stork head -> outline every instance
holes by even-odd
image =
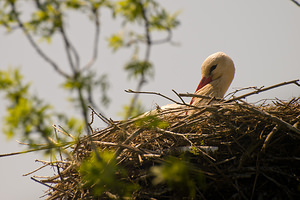
[[[223,96],[227,90],[232,81],[234,76],[235,70],[234,64],[232,60],[229,56],[222,52],[218,52],[209,56],[203,63],[201,68],[201,72],[202,78],[195,92],[197,94],[199,90],[204,89],[205,86],[209,84],[216,90],[220,91],[219,93]],[[195,98],[192,98],[191,103],[192,104],[194,99]]]

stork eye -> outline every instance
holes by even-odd
[[[215,68],[216,70],[217,65],[213,65],[210,69],[210,75]]]

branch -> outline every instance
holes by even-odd
[[[146,15],[146,11],[142,2],[142,0],[140,0],[139,3],[139,4],[141,7],[142,11],[142,15],[145,22],[145,26],[146,42],[146,50],[145,57],[144,61],[147,63],[150,57],[151,46],[152,44],[150,32],[149,25],[149,21]],[[131,114],[133,110],[135,105],[138,98],[138,94],[140,93],[136,93],[134,96],[128,111],[127,114],[126,118],[128,118]],[[143,72],[141,75],[141,78],[139,82],[136,90],[139,91],[140,91],[144,83],[146,83],[145,77]]]
[[[97,59],[98,55],[98,46],[99,42],[100,28],[100,24],[98,10],[94,10],[93,12],[95,19],[95,30],[94,41],[93,54],[91,59],[83,68],[83,70],[85,70],[89,68],[94,64]]]
[[[193,97],[207,99],[212,99],[212,97],[208,96],[195,94],[187,93],[179,93],[178,95],[182,97]],[[219,98],[214,97],[215,100],[221,101],[223,99]]]
[[[52,59],[47,56],[37,44],[34,40],[33,38],[26,29],[24,25],[24,24],[19,17],[17,12],[16,9],[15,4],[13,1],[9,1],[11,6],[12,6],[12,10],[13,14],[14,15],[19,26],[22,30],[29,41],[30,43],[40,56],[48,63],[53,67],[56,72],[63,76],[67,78],[70,78],[70,76],[59,68],[59,67]]]
[[[183,104],[187,104],[185,102],[181,97],[176,91],[172,89],[172,91],[176,94]]]
[[[249,104],[243,101],[241,101],[245,104],[239,104],[240,106],[256,113],[264,116],[268,118],[281,126],[283,126],[300,135],[300,130],[288,123],[283,120],[282,120],[276,116],[273,115],[266,112],[262,110],[257,109],[256,107]]]
[[[155,45],[165,43],[170,42],[172,38],[172,31],[169,29],[167,29],[168,33],[167,37],[164,39],[163,39],[152,41],[152,44]]]
[[[63,25],[61,25],[60,30],[60,32],[62,36],[65,46],[65,50],[66,50],[68,60],[71,68],[74,74],[77,74],[79,67],[79,65],[80,63],[78,54],[76,50],[69,40],[64,29]],[[76,62],[76,66],[74,63],[72,57],[71,52],[73,52]]]
[[[264,91],[265,91],[278,87],[285,85],[291,84],[295,84],[300,87],[300,84],[298,83],[299,79],[295,80],[289,81],[288,82],[284,82],[274,85],[264,88],[262,86],[261,88],[249,93],[242,95],[238,97],[233,98],[225,101],[225,103],[228,103],[234,101],[239,100],[252,95],[254,94],[258,94]]]
[[[182,103],[181,103],[174,100],[160,93],[156,92],[146,92],[138,91],[134,91],[130,89],[124,91],[128,93],[141,94],[148,94],[157,95],[167,99],[173,102],[174,103],[182,105],[187,105]]]
[[[296,5],[300,7],[300,3],[299,2],[295,0],[291,0],[292,2],[296,4]]]

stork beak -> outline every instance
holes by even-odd
[[[212,81],[211,77],[202,77],[202,78],[195,92],[195,93],[200,89]],[[191,100],[190,105],[193,103],[194,99],[194,96]]]
[[[207,84],[211,82],[212,81],[211,77],[202,77],[202,78],[195,92],[202,88],[203,87]]]

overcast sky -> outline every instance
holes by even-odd
[[[155,77],[142,90],[160,92],[176,99],[171,90],[174,89],[178,92],[194,92],[201,78],[200,66],[207,56],[218,51],[223,51],[233,59],[236,67],[235,77],[227,92],[231,92],[239,88],[251,86],[267,86],[282,82],[300,78],[300,9],[291,0],[256,0],[248,1],[226,0],[201,0],[195,1],[165,0],[159,2],[171,11],[181,10],[182,12],[179,18],[181,24],[173,33],[173,41],[179,44],[175,46],[168,44],[156,46],[152,49],[151,58],[155,65]],[[0,34],[0,68],[5,70],[9,66],[19,66],[27,81],[32,81],[33,91],[53,105],[60,111],[67,113],[72,107],[65,102],[66,94],[62,90],[57,88],[62,79],[56,75],[52,68],[43,61],[36,53],[19,30],[8,36],[2,28]],[[108,109],[103,109],[106,115],[114,119],[120,119],[117,114],[132,96],[124,92],[125,89],[135,89],[137,82],[127,80],[127,75],[122,69],[125,62],[129,60],[132,50],[121,50],[114,54],[107,47],[105,40],[110,34],[121,29],[119,21],[111,24],[109,12],[102,15],[103,25],[101,31],[101,37],[99,59],[96,66],[100,73],[107,73],[111,86],[109,94],[112,101]],[[22,175],[42,165],[35,163],[35,159],[48,159],[37,153],[0,159],[0,199],[38,199],[47,188]],[[68,24],[68,33],[82,56],[82,63],[90,58],[92,29],[87,20],[79,16],[72,16]],[[300,96],[300,88],[294,85],[280,88],[246,99],[251,102],[266,98],[274,99],[275,97],[285,100]],[[56,60],[62,63],[67,63],[58,39],[50,46],[42,45],[46,52]],[[7,141],[4,135],[0,133],[0,154],[22,150],[25,148],[14,141],[20,138]],[[171,103],[159,97],[145,95],[140,97],[148,110],[156,103],[162,105]],[[0,99],[0,118],[5,110],[5,103]],[[50,175],[55,173],[47,170],[35,175]]]

